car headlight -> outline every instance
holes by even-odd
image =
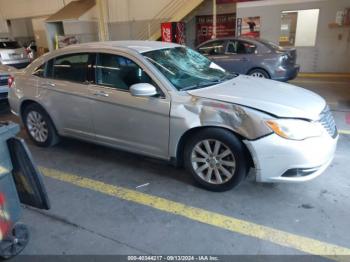
[[[287,139],[296,140],[302,140],[313,137],[317,137],[322,135],[322,130],[321,126],[317,123],[294,119],[275,119],[271,120],[266,120],[265,122],[270,129],[275,133],[280,136]]]

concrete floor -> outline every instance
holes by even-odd
[[[20,135],[26,139],[37,165],[124,187],[218,213],[345,247],[350,247],[350,181],[349,177],[350,135],[341,135],[334,162],[322,176],[313,181],[301,184],[257,184],[251,178],[242,183],[237,189],[222,193],[213,193],[197,188],[184,170],[176,169],[164,162],[69,139],[65,139],[54,148],[46,149],[35,147],[29,140],[23,130]],[[46,213],[25,207],[23,214],[23,222],[29,226],[31,233],[31,241],[22,254],[198,254],[303,254],[302,252],[267,241],[245,236],[151,208],[45,177],[45,181],[52,204],[52,209]],[[292,82],[323,95],[332,106],[339,129],[350,130],[349,116],[350,112],[350,79],[303,79],[299,78]],[[16,120],[9,112],[5,104],[1,104],[0,120]],[[146,183],[150,185],[140,188],[135,188]]]

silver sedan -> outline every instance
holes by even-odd
[[[11,77],[9,99],[13,113],[20,116],[31,139],[39,146],[48,147],[59,142],[60,137],[67,136],[166,160],[178,165],[184,165],[200,186],[215,191],[223,191],[238,186],[251,168],[255,173],[258,182],[300,182],[309,180],[321,174],[331,162],[335,152],[338,136],[333,118],[323,98],[311,92],[288,84],[230,73],[197,52],[179,45],[159,42],[137,41],[120,42],[105,42],[76,45],[52,52],[39,58],[23,71],[19,71]]]

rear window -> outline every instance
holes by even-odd
[[[51,77],[55,79],[82,83],[86,81],[88,76],[89,60],[89,53],[76,53],[78,54],[73,54],[56,57],[56,58],[49,61],[49,67],[47,71],[47,77]]]
[[[17,43],[19,42],[13,41],[4,41],[0,42],[0,49],[16,49],[22,47]]]
[[[265,45],[277,51],[284,51],[285,49],[277,44],[273,42],[265,40],[260,40],[262,39],[258,40]]]

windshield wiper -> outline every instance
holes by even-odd
[[[227,75],[220,79],[213,80],[211,81],[201,82],[194,85],[193,85],[180,89],[180,91],[186,91],[195,89],[200,88],[207,87],[212,85],[217,84],[224,82],[228,80],[230,80],[238,76],[240,74],[227,74]]]
[[[182,89],[179,90],[181,91],[185,91],[192,90],[194,89],[207,87],[217,83],[220,83],[220,81],[219,81],[215,80],[217,81],[205,82],[199,83],[197,84],[182,88]]]
[[[240,74],[235,73],[231,73],[229,74],[228,74],[221,79],[220,78],[220,82],[223,82],[227,80],[230,80],[238,76]]]

